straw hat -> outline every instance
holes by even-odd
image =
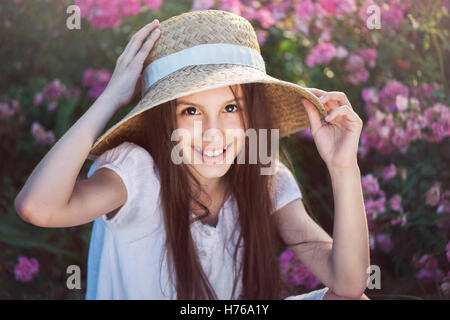
[[[279,136],[284,137],[310,126],[306,111],[300,99],[304,96],[317,107],[322,118],[326,116],[326,110],[318,98],[304,87],[272,77],[267,74],[255,31],[248,20],[231,12],[211,9],[184,13],[161,22],[159,27],[161,35],[144,63],[141,86],[142,99],[129,113],[97,139],[89,153],[88,158],[94,160],[105,151],[114,147],[125,141],[137,141],[143,127],[145,126],[143,112],[171,100],[194,93],[235,84],[250,83],[262,83],[269,105],[274,109],[274,124],[280,128]]]

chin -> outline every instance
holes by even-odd
[[[213,178],[219,178],[223,176],[227,173],[231,166],[231,164],[214,164],[210,165],[206,164],[192,164],[194,165],[190,165],[198,174],[204,178],[210,179]]]

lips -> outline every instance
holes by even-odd
[[[204,148],[203,152],[201,152],[201,149],[197,147],[192,146],[192,148],[197,156],[198,157],[202,160],[202,163],[206,164],[210,164],[223,163],[223,162],[226,158],[227,153],[230,148],[233,144],[234,143],[231,143],[224,148],[211,147],[209,146]]]

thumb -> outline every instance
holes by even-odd
[[[301,100],[304,106],[308,116],[310,124],[311,134],[314,136],[315,133],[322,125],[320,118],[319,112],[315,106],[308,100],[304,98]]]

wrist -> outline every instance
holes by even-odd
[[[348,166],[344,167],[339,167],[331,166],[327,165],[331,178],[339,178],[344,176],[348,176],[350,174],[360,174],[360,169],[357,162],[355,161],[354,163]]]
[[[121,106],[121,104],[119,100],[115,95],[110,93],[110,92],[105,90],[102,94],[98,97],[96,102],[98,101],[99,103],[107,105],[108,107],[116,110],[120,108]]]

